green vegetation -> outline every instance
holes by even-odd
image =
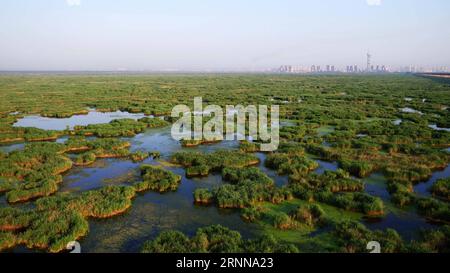
[[[197,176],[207,176],[211,172],[221,172],[223,168],[230,167],[236,167],[240,168],[257,164],[260,162],[257,157],[253,155],[240,152],[225,150],[220,150],[209,154],[194,152],[178,152],[171,156],[172,163],[179,164],[186,168],[186,175],[190,177]]]
[[[341,169],[334,172],[332,171],[325,171],[323,175],[311,174],[295,182],[291,182],[288,189],[298,198],[311,201],[316,200],[325,203],[330,204],[343,209],[352,211],[356,211],[364,213],[368,216],[382,216],[384,213],[384,206],[381,199],[362,192],[361,192],[364,188],[364,184],[359,180],[349,178],[349,173]]]
[[[205,204],[207,205],[212,203],[214,199],[214,194],[207,189],[203,188],[199,188],[194,191],[194,201],[198,204]]]
[[[134,162],[140,162],[144,160],[149,157],[150,157],[150,153],[141,151],[136,151],[130,155],[131,160]]]
[[[97,158],[95,154],[96,153],[90,152],[85,152],[87,153],[83,153],[77,156],[74,162],[74,164],[78,166],[82,166],[89,165],[95,162]]]
[[[244,140],[245,141],[240,141],[240,145],[239,147],[240,151],[249,153],[258,152],[260,151],[260,144],[255,142],[251,142]]]
[[[27,144],[23,150],[13,151],[3,158],[0,162],[0,176],[16,180],[15,182],[0,182],[0,188],[2,192],[6,192],[6,197],[9,203],[24,202],[41,197],[48,196],[54,193],[58,190],[58,185],[63,180],[61,174],[72,168],[73,165],[87,165],[92,163],[98,158],[122,157],[128,156],[129,152],[127,148],[130,144],[121,140],[113,139],[98,139],[90,141],[83,138],[76,137],[68,140],[66,144],[62,144],[49,142],[43,142]],[[76,157],[74,164],[66,154],[72,152],[84,152]]]
[[[325,213],[321,207],[319,206],[321,205],[313,204],[309,204],[311,205],[300,206],[293,211],[292,214],[293,219],[294,219],[309,226],[314,226],[320,224],[324,221],[324,217]]]
[[[141,170],[141,174],[143,181],[139,182],[134,185],[136,191],[140,192],[148,190],[159,191],[157,192],[175,191],[178,187],[181,180],[181,176],[173,174],[172,172],[165,170],[161,168],[150,165],[141,165],[140,170]]]
[[[305,155],[304,149],[301,145],[289,143],[282,143],[276,153],[269,154],[266,159],[265,164],[268,167],[277,170],[279,175],[289,175],[289,180],[299,180],[315,169],[319,166],[317,162],[307,158]]]
[[[290,244],[283,244],[279,242],[271,236],[264,236],[251,240],[246,240],[242,238],[240,233],[229,229],[220,225],[214,225],[197,229],[196,235],[190,238],[178,231],[163,231],[153,240],[145,242],[142,248],[141,252],[146,253],[241,253],[294,253],[299,252],[297,248]]]
[[[86,192],[58,194],[58,189],[67,171],[76,166],[80,169],[102,158],[122,158],[138,163],[149,157],[159,158],[159,152],[129,151],[130,143],[121,139],[132,137],[149,129],[167,126],[173,121],[169,116],[173,105],[184,104],[191,106],[193,96],[201,96],[207,104],[226,105],[249,104],[280,105],[280,119],[287,124],[280,129],[281,144],[276,152],[268,153],[264,164],[279,175],[288,175],[289,183],[281,188],[261,169],[250,167],[259,164],[260,142],[240,141],[239,150],[224,150],[208,153],[191,151],[172,154],[170,162],[185,167],[187,177],[221,174],[224,183],[210,190],[202,188],[194,190],[194,201],[198,204],[209,204],[224,208],[240,208],[242,219],[260,227],[264,236],[248,240],[222,226],[200,229],[192,239],[179,232],[163,232],[154,240],[145,244],[144,250],[148,252],[332,252],[366,252],[367,241],[380,241],[383,252],[449,252],[449,194],[447,177],[434,183],[430,189],[433,197],[425,198],[414,192],[414,186],[430,178],[434,171],[445,169],[450,161],[450,154],[443,149],[450,147],[450,132],[434,130],[428,126],[432,123],[445,128],[450,128],[449,110],[450,100],[448,83],[407,75],[342,76],[338,75],[314,76],[266,75],[5,75],[0,76],[0,144],[24,142],[24,147],[0,152],[0,192],[8,203],[30,202],[22,205],[2,204],[0,208],[0,250],[22,245],[53,252],[64,251],[66,242],[85,236],[88,231],[88,219],[110,217],[128,210],[136,191],[152,190],[161,192],[176,190],[180,182],[180,177],[164,169],[146,165],[141,168],[142,181],[131,182],[132,186],[109,187]],[[147,117],[137,120],[127,119],[57,131],[12,126],[18,119],[30,115],[60,118],[87,113],[90,107],[102,112],[118,110],[157,116],[166,115],[165,119]],[[361,223],[363,217],[380,217],[395,210],[408,210],[408,214],[424,218],[440,225],[423,232],[417,241],[403,242],[395,230],[371,231]],[[382,175],[387,179],[382,186],[386,188],[391,202],[371,195],[361,180],[352,177],[365,178],[375,173]],[[313,173],[318,167],[316,159],[337,163],[340,169],[319,174]],[[214,142],[202,141],[181,141],[185,148]],[[64,144],[52,142],[63,136],[70,136]],[[404,107],[419,111],[423,114],[403,112]]]
[[[446,223],[450,223],[450,205],[448,202],[440,201],[436,199],[432,198],[422,198],[417,201],[418,205],[418,209],[420,213],[434,221],[441,221]]]
[[[114,120],[107,124],[96,124],[84,126],[75,126],[73,132],[69,132],[72,134],[87,136],[108,137],[132,137],[148,128],[154,128],[167,126],[169,124],[165,121],[157,118],[151,118],[145,117],[139,120],[127,119],[122,119]]]
[[[318,201],[333,205],[340,208],[347,210],[360,212],[364,213],[368,216],[382,216],[384,213],[384,204],[380,198],[374,197],[368,194],[356,192],[357,193],[348,193],[332,194],[329,192],[322,192],[318,194],[317,193],[316,197]]]
[[[440,179],[434,183],[430,190],[434,196],[438,197],[444,199],[442,200],[450,201],[450,178],[445,178],[447,179]]]
[[[88,217],[99,218],[105,218],[114,216],[123,212],[131,206],[131,200],[135,194],[134,189],[131,187],[110,186],[97,190],[85,192],[77,196],[65,194],[42,198],[36,201],[36,208],[32,209],[0,208],[0,250],[4,249],[11,248],[17,245],[24,245],[29,248],[37,248],[46,250],[50,252],[59,252],[65,249],[68,243],[86,235],[89,230],[87,219]]]
[[[342,221],[335,224],[334,229],[332,233],[337,240],[336,244],[337,244],[340,252],[357,253],[361,253],[368,252],[367,248],[367,243],[371,241],[378,241],[382,247],[382,253],[396,253],[404,251],[404,245],[402,240],[396,231],[389,229],[383,232],[381,231],[370,231],[363,224],[353,221]]]
[[[251,222],[255,222],[259,219],[261,218],[263,210],[259,207],[249,207],[247,208],[242,209],[241,216],[244,220]]]
[[[277,188],[272,180],[263,172],[257,168],[224,168],[222,171],[222,179],[227,182],[229,182],[219,186],[210,191],[206,189],[197,189],[194,193],[194,198],[198,203],[209,204],[215,202],[219,208],[245,208],[264,201],[268,201],[274,203],[278,203],[292,198],[290,191],[285,188]]]
[[[181,145],[184,147],[195,147],[200,145],[204,145],[217,143],[223,141],[221,140],[208,140],[204,139],[200,140],[189,139],[185,139],[181,141]]]
[[[450,253],[450,226],[444,226],[436,230],[432,230],[422,231],[420,234],[420,239],[417,241],[413,241],[408,247],[408,252],[415,253]]]

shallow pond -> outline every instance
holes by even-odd
[[[130,118],[136,120],[145,117],[145,115],[141,113],[132,113],[119,111],[113,112],[99,112],[94,110],[82,115],[74,115],[68,118],[53,118],[43,117],[38,115],[26,116],[18,120],[13,126],[18,127],[33,127],[46,130],[64,130],[68,128],[73,129],[74,126],[79,125],[83,125],[108,123],[113,120],[118,119]]]
[[[397,119],[393,121],[393,124],[398,126],[399,125],[403,122],[402,119]]]
[[[439,131],[443,131],[450,132],[450,128],[443,128],[439,127],[435,124],[431,124],[433,125],[429,125],[429,127],[435,130]]]
[[[402,111],[400,112],[407,113],[416,113],[420,115],[423,115],[423,113],[419,111],[409,107],[405,107],[400,109]]]
[[[328,170],[331,171],[336,171],[338,168],[338,163],[336,162],[329,162],[317,159],[313,159],[319,164],[319,167],[313,171],[317,174],[322,174],[326,171]]]
[[[4,145],[0,145],[0,151],[4,153],[8,153],[13,151],[20,150],[24,149],[25,145],[24,143],[18,143],[16,144]]]
[[[429,190],[432,185],[438,180],[442,178],[446,178],[450,177],[450,164],[443,170],[434,172],[430,178],[425,182],[420,183],[414,186],[414,192],[420,195],[421,196],[430,196],[431,194]]]

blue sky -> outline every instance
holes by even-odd
[[[61,0],[2,0],[0,4],[0,70],[114,70],[118,69],[139,70],[183,69],[192,70],[217,69],[258,69],[288,64],[298,65],[331,64],[342,66],[349,64],[364,65],[366,50],[371,50],[374,64],[440,66],[450,64],[450,1],[445,0],[280,0]]]

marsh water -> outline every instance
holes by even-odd
[[[83,252],[137,252],[145,240],[155,237],[161,230],[176,229],[190,235],[194,234],[197,228],[213,224],[220,224],[239,231],[245,237],[253,237],[261,232],[261,227],[256,224],[248,223],[242,220],[238,210],[220,209],[213,206],[206,207],[194,205],[193,192],[197,187],[211,188],[222,183],[220,174],[213,174],[203,178],[186,178],[184,169],[167,163],[171,153],[182,150],[189,150],[209,152],[219,149],[238,149],[238,141],[225,141],[211,145],[203,145],[192,148],[182,148],[179,142],[172,139],[169,127],[164,128],[150,129],[131,138],[123,138],[131,143],[131,150],[159,151],[162,156],[159,160],[147,159],[143,162],[137,163],[122,159],[101,159],[86,167],[74,167],[64,175],[64,180],[60,187],[61,192],[73,192],[84,191],[99,188],[107,185],[120,184],[125,185],[132,181],[139,179],[138,167],[144,163],[162,166],[182,176],[182,181],[177,191],[161,194],[149,191],[138,195],[133,201],[132,207],[124,214],[108,219],[89,219],[90,227],[89,235],[80,240]],[[383,175],[378,172],[363,180],[366,184],[366,192],[379,197],[387,204],[387,216],[377,220],[364,220],[365,224],[372,229],[394,228],[406,239],[414,238],[418,229],[433,227],[424,218],[420,217],[412,210],[404,210],[396,209],[389,201],[390,197],[386,189],[386,181]],[[60,130],[79,124],[73,119],[52,119],[40,117],[26,117],[17,122],[15,126],[26,126]],[[274,171],[264,167],[265,153],[256,153],[260,160],[259,168],[272,178],[278,187],[284,185],[288,182],[288,176],[280,176]],[[425,183],[421,183],[414,188],[417,193],[426,195],[428,187],[440,177],[450,177],[450,169],[448,166],[445,170],[434,173],[432,178]],[[320,166],[315,172],[320,174],[327,170],[335,170],[339,167],[336,162],[328,162],[316,159]],[[104,119],[98,120],[99,115],[105,118],[97,112],[92,115],[83,115],[84,124],[105,123]],[[19,149],[23,149],[23,144],[15,144],[0,147],[3,152],[8,152]],[[107,113],[108,118],[117,118],[130,117],[123,113],[116,116]],[[0,198],[0,205],[6,205],[3,194]],[[58,142],[63,142],[68,138],[60,138]],[[128,114],[135,118],[140,115]],[[14,251],[23,251],[22,247]]]
[[[92,109],[86,114],[74,115],[68,118],[53,118],[43,117],[38,115],[26,116],[18,120],[13,126],[18,127],[33,127],[45,130],[64,130],[68,128],[72,130],[74,126],[79,125],[85,126],[91,124],[97,124],[108,123],[113,120],[118,119],[130,118],[136,120],[145,117],[146,115],[142,113],[132,113],[119,111],[111,112],[101,112]]]

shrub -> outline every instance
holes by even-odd
[[[240,145],[239,147],[240,151],[244,152],[249,153],[259,152],[260,150],[260,145],[259,143],[251,142],[244,140],[245,141],[240,141]]]
[[[179,164],[187,168],[187,176],[203,176],[208,174],[213,171],[221,172],[223,168],[229,167],[234,168],[241,168],[257,164],[259,160],[255,155],[240,152],[225,150],[219,150],[209,154],[194,152],[178,152],[171,156],[171,161],[176,164]]]
[[[143,246],[141,252],[144,253],[187,253],[192,251],[192,246],[190,240],[187,236],[182,233],[178,231],[162,231],[157,237],[157,238],[151,241],[146,241]]]
[[[240,233],[229,229],[220,225],[214,225],[198,229],[196,235],[192,239],[193,245],[196,252],[219,253],[235,253],[240,252],[242,244],[242,239]]]
[[[450,227],[447,225],[434,230],[424,230],[420,232],[419,240],[412,242],[408,247],[408,252],[417,253],[450,253]]]
[[[444,179],[440,179],[435,182],[430,189],[431,193],[435,196],[441,198],[445,200],[450,201],[450,178],[446,178]]]
[[[299,253],[298,248],[292,244],[284,244],[279,242],[275,239],[273,235],[264,235],[259,238],[252,240],[248,240],[244,245],[244,252],[247,253]]]
[[[265,163],[267,167],[277,170],[278,174],[282,175],[285,174],[292,176],[290,178],[294,180],[299,180],[311,171],[318,167],[318,163],[303,156],[295,154],[281,153],[275,153],[267,156]]]
[[[76,157],[75,161],[75,165],[82,166],[89,165],[95,162],[96,158],[96,157],[95,153],[91,152],[85,152],[87,153],[80,154],[80,155]]]
[[[323,222],[325,213],[324,212],[320,206],[316,204],[312,204],[310,205],[305,205],[299,206],[296,210],[291,213],[293,219],[302,223],[304,223],[310,226],[315,226],[313,225],[319,224]]]
[[[162,231],[155,239],[144,242],[141,252],[146,253],[277,253],[299,253],[298,249],[293,244],[285,244],[278,242],[272,235],[264,235],[254,239],[244,240],[239,232],[231,230],[220,225],[213,225],[197,229],[196,235],[190,238],[178,231]]]
[[[9,232],[1,232],[0,230],[0,251],[7,250],[5,249],[13,248],[17,243],[17,239],[15,235],[13,233]]]
[[[448,203],[432,198],[422,198],[417,201],[417,202],[419,213],[433,220],[438,221],[442,221],[448,223],[450,222],[450,206]]]
[[[140,167],[141,171],[141,175],[144,181],[135,184],[135,189],[139,192],[147,190],[151,190],[160,192],[171,191],[175,191],[178,187],[181,180],[181,176],[175,174],[169,171],[165,170],[161,168],[150,165],[143,165]]]
[[[361,161],[342,160],[339,162],[341,168],[359,177],[365,177],[369,175],[373,171],[374,167],[373,165],[367,162]]]
[[[294,223],[290,217],[285,213],[280,213],[276,215],[273,220],[273,225],[275,228],[284,230],[286,229],[290,229],[294,227]]]
[[[133,162],[140,162],[144,160],[150,156],[151,155],[147,152],[144,152],[139,150],[135,152],[131,154],[130,153],[130,157]]]
[[[196,203],[203,204],[208,204],[212,203],[214,199],[214,195],[213,194],[210,190],[203,188],[199,188],[194,191],[194,200]]]
[[[242,209],[241,216],[244,220],[251,222],[255,222],[256,220],[260,219],[261,215],[261,211],[259,208],[255,207],[248,207],[250,208],[246,208]]]
[[[6,193],[6,197],[9,203],[14,203],[26,201],[40,197],[46,196],[50,195],[54,193],[58,190],[58,184],[63,181],[61,176],[52,176],[54,177],[44,178],[38,181],[29,182],[25,183],[21,183],[16,187]]]
[[[361,223],[354,221],[342,221],[335,223],[332,234],[336,237],[336,244],[341,248],[338,250],[350,253],[366,253],[370,250],[366,250],[367,243],[371,241],[378,241],[382,247],[381,250],[384,253],[397,253],[403,251],[404,247],[403,241],[396,231],[388,228],[385,232],[379,231],[370,231]]]

